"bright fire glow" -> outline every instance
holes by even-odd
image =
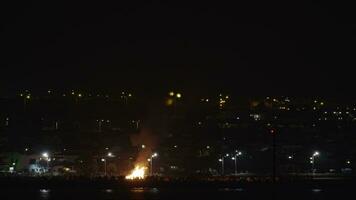
[[[137,166],[133,169],[135,170],[132,170],[131,174],[128,175],[124,178],[132,180],[137,179],[144,179],[145,175],[145,169],[146,169],[145,167]]]

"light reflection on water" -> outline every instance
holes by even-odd
[[[43,200],[48,199],[49,199],[50,195],[50,190],[48,189],[40,189],[39,191],[40,195],[40,199],[45,199]]]
[[[69,189],[43,189],[32,191],[36,193],[31,193],[31,190],[8,191],[13,200],[23,199],[32,200],[52,200],[64,199],[103,200],[108,199],[112,200],[127,199],[145,200],[150,199],[190,199],[197,196],[201,199],[221,199],[219,200],[237,198],[241,200],[250,199],[262,199],[266,200],[275,199],[270,197],[271,190],[258,190],[235,187],[215,188],[191,188],[187,187],[171,188],[141,187],[137,187],[126,190],[128,189],[120,188],[94,189],[81,188]],[[307,188],[294,190],[280,191],[277,192],[278,196],[277,200],[281,200],[287,197],[291,200],[306,198],[310,198],[310,197],[319,199],[321,198],[330,199],[328,195],[324,196],[330,191],[328,189],[315,187],[317,188]],[[0,200],[10,198],[2,198],[0,191]],[[31,194],[35,194],[35,196],[31,196]]]
[[[315,188],[311,190],[313,191],[311,192],[317,193],[322,192],[322,189],[316,188]]]
[[[222,191],[225,192],[223,191],[228,192],[242,192],[245,190],[242,188],[224,188],[220,189],[217,191]]]
[[[114,191],[111,189],[106,189],[105,192],[108,193],[112,193]]]
[[[158,193],[160,191],[156,188],[151,188],[150,191],[152,193]]]
[[[141,187],[134,187],[136,188],[132,188],[130,191],[134,193],[142,193],[146,191],[145,188]]]

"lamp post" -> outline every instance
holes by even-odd
[[[107,168],[106,159],[104,158],[102,158],[101,161],[104,162],[104,173],[106,177],[107,174]]]
[[[222,156],[219,160],[220,163],[221,161],[221,175],[224,175],[224,163],[225,159],[223,158],[228,157],[229,157],[229,154],[225,154],[225,156]]]
[[[48,152],[44,152],[43,151],[42,156],[46,161],[46,171],[49,171],[49,162],[50,160]]]
[[[242,152],[238,151],[236,151],[236,153],[232,158],[232,159],[234,162],[234,170],[236,176],[237,174],[237,157],[242,155]]]
[[[315,174],[315,170],[316,172],[315,165],[315,161],[316,161],[315,157],[319,156],[321,154],[317,151],[316,150],[310,158],[310,162],[312,165],[312,172],[314,176]]]
[[[150,174],[152,177],[153,173],[153,159],[159,156],[157,155],[159,154],[155,153],[153,154],[152,154],[150,158],[148,160],[150,163]]]

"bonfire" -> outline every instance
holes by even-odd
[[[146,167],[140,166],[139,165],[135,167],[130,174],[125,177],[125,178],[130,180],[139,179],[144,179],[145,177],[145,175]]]

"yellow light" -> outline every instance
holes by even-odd
[[[78,97],[82,97],[82,94],[78,94]]]
[[[174,105],[172,104],[174,103],[173,99],[167,99],[166,104],[168,106]]]
[[[181,98],[183,96],[179,93],[177,93],[176,96],[177,98]]]
[[[169,91],[169,96],[174,96],[174,92],[172,90],[170,93]]]
[[[31,97],[32,96],[28,95],[27,94],[26,99],[30,99]]]
[[[145,177],[145,169],[147,168],[143,167],[142,167],[138,165],[139,166],[136,166],[132,172],[124,178],[131,180],[138,179],[144,179]]]

